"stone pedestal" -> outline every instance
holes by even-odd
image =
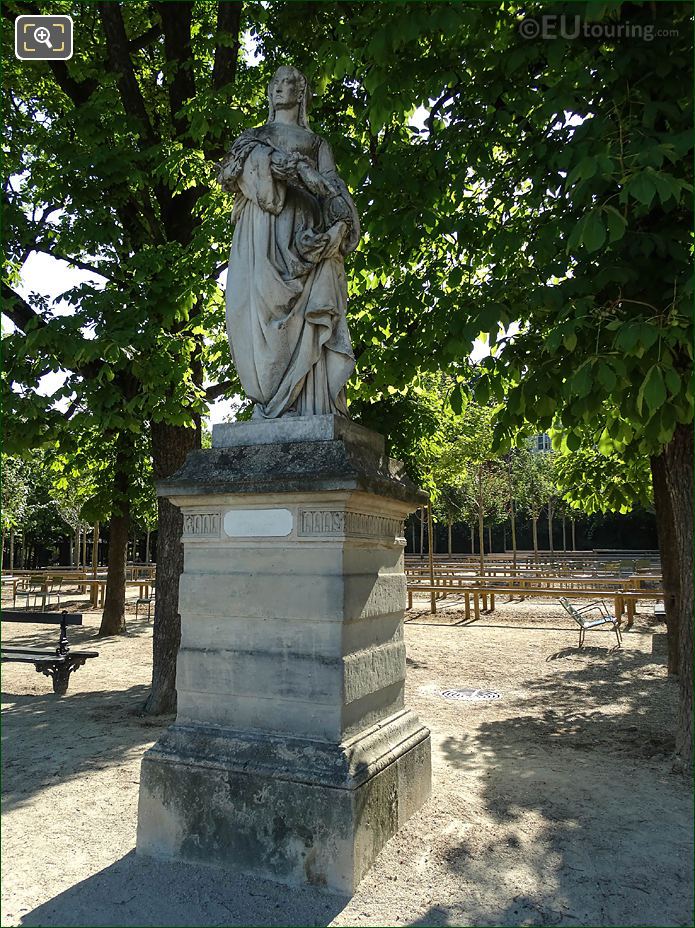
[[[404,706],[405,653],[402,624],[406,593],[403,565],[403,518],[426,499],[403,474],[401,466],[384,455],[383,438],[345,420],[328,416],[215,426],[212,448],[192,453],[181,471],[158,488],[183,510],[185,563],[180,589],[182,634],[177,673],[178,713],[176,722],[142,760],[137,846],[140,853],[218,864],[290,883],[309,882],[351,894],[385,843],[430,795],[430,732]]]

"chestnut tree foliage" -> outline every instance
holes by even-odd
[[[353,415],[384,432],[397,452],[415,449],[432,420],[425,403],[412,401],[424,378],[444,374],[452,410],[458,415],[470,391],[481,406],[495,405],[494,442],[501,453],[530,430],[554,430],[559,450],[591,449],[629,461],[649,458],[669,592],[669,632],[680,635],[682,698],[678,751],[690,763],[692,587],[690,247],[692,32],[691,6],[684,3],[558,3],[551,12],[607,24],[629,21],[643,34],[524,39],[521,21],[549,12],[546,4],[443,2],[231,2],[25,3],[4,3],[6,32],[18,12],[70,12],[75,22],[75,55],[68,63],[17,63],[7,34],[5,214],[10,240],[4,310],[17,328],[6,340],[6,390],[16,447],[57,441],[75,418],[90,415],[123,444],[125,460],[150,440],[155,477],[170,475],[199,441],[198,421],[211,397],[236,391],[222,330],[223,296],[216,280],[230,244],[230,200],[215,184],[215,163],[242,128],[265,121],[265,87],[276,65],[288,61],[306,72],[316,94],[311,123],[330,143],[362,217],[364,236],[349,264],[349,313],[358,366],[348,391]],[[177,578],[181,568],[180,520],[169,503],[160,503],[153,712],[174,706],[173,658],[178,642]],[[37,249],[99,274],[100,285],[83,284],[67,295],[73,311],[58,314],[38,292],[25,302],[15,291],[22,264]],[[486,332],[493,353],[472,372],[468,360],[473,338]],[[36,391],[46,371],[65,371],[65,385],[51,398]]]

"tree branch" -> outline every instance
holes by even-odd
[[[58,210],[59,206],[50,206],[43,212],[35,227],[34,236],[30,244],[25,247],[22,253],[21,259],[21,264],[23,265],[33,250],[36,250],[36,241],[38,236],[45,225],[50,215],[54,212]]]
[[[217,43],[215,48],[212,81],[212,88],[216,91],[233,82],[236,76],[238,58],[240,47],[240,27],[242,8],[242,0],[221,0],[218,5],[217,33]]]
[[[129,44],[119,4],[112,2],[99,2],[99,7],[103,29],[106,37],[110,70],[116,75],[119,92],[126,114],[136,118],[141,125],[142,138],[148,146],[155,144],[157,139],[150,122],[142,95],[136,79],[129,50]]]
[[[56,82],[68,97],[77,105],[81,105],[87,102],[97,88],[97,81],[90,78],[78,81],[71,76],[65,63],[61,61],[51,61],[50,64]]]
[[[228,380],[218,384],[207,388],[205,392],[205,399],[209,402],[211,402],[223,395],[230,389],[236,385],[236,380]]]
[[[64,61],[49,61],[56,82],[66,94],[77,106],[86,102],[97,87],[97,81],[90,78],[79,81],[72,77]],[[21,13],[36,15],[43,15],[34,3],[15,3],[14,7]],[[7,5],[3,5],[3,15],[8,19],[14,21],[15,16],[13,12],[7,9]]]
[[[129,45],[129,51],[138,51],[144,48],[162,35],[162,28],[161,24],[155,23],[137,38],[130,40]]]
[[[54,248],[43,247],[41,242],[37,242],[32,250],[48,255],[54,258],[65,262],[73,266],[95,274],[111,281],[116,282],[117,278],[97,267],[87,262],[61,254]]]
[[[234,83],[237,74],[240,45],[240,34],[242,7],[240,0],[222,0],[218,4],[217,33],[212,79],[212,90],[221,94]],[[205,157],[216,162],[225,155],[224,142],[220,139],[211,139],[204,144]]]
[[[424,121],[431,136],[434,134],[434,122],[440,110],[450,101],[454,98],[463,85],[459,82],[451,88],[447,89],[433,105],[428,116]]]
[[[69,421],[79,408],[80,404],[80,398],[76,397],[70,404],[64,414],[64,418]]]
[[[35,328],[44,328],[47,324],[46,320],[37,312],[17,293],[3,281],[2,288],[3,303],[2,311],[12,322],[18,329],[25,333],[32,323],[35,323]]]
[[[178,136],[185,136],[188,129],[188,120],[179,113],[186,103],[195,97],[195,82],[191,38],[192,2],[160,2],[156,4],[162,22],[166,60],[173,66],[170,71],[171,76],[166,78],[172,122]]]
[[[34,328],[45,330],[50,323],[37,312],[17,293],[4,282],[2,286],[3,302],[2,311],[22,333],[26,333],[34,322]],[[66,364],[59,362],[64,369],[71,370],[86,379],[96,376],[104,362],[100,358],[71,367]]]

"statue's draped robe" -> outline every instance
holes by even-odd
[[[345,315],[347,291],[342,254],[355,248],[360,230],[354,206],[345,186],[336,175],[332,154],[327,143],[308,131],[299,136],[302,150],[296,150],[338,187],[351,221],[332,221],[330,205],[299,186],[272,175],[271,159],[284,156],[270,125],[246,132],[234,143],[225,162],[225,188],[237,192],[232,218],[236,223],[231,251],[226,292],[227,330],[235,365],[246,395],[256,403],[255,415],[273,419],[285,414],[312,415],[332,413],[347,415],[344,387],[355,366]]]

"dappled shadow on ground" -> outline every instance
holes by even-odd
[[[51,692],[44,694],[15,694],[4,688],[2,694],[2,759],[3,763],[2,794],[4,812],[31,800],[39,791],[89,770],[98,770],[113,764],[119,764],[128,752],[156,739],[171,718],[151,720],[138,715],[150,689],[145,685],[136,685],[123,690],[84,692],[74,691],[61,698]]]
[[[80,926],[200,926],[327,926],[347,904],[347,898],[333,895],[308,887],[295,887],[279,890],[276,885],[263,880],[195,864],[161,861],[138,855],[133,851],[110,866],[37,907],[20,921],[22,926],[59,926],[63,928]]]
[[[558,671],[530,679],[511,716],[482,721],[470,735],[444,737],[439,745],[446,762],[465,776],[480,777],[489,837],[481,849],[480,841],[461,839],[442,854],[442,864],[476,886],[475,894],[493,893],[510,901],[475,925],[526,925],[659,926],[692,924],[692,806],[689,786],[671,772],[674,721],[663,709],[676,704],[676,685],[650,655],[636,649],[562,648],[546,658]],[[413,925],[455,925],[462,916],[455,908],[434,907]]]
[[[611,647],[588,646],[578,647],[569,647],[563,648],[545,657],[547,662],[565,659],[575,659],[585,661],[589,658],[604,658],[620,649],[617,644]]]

